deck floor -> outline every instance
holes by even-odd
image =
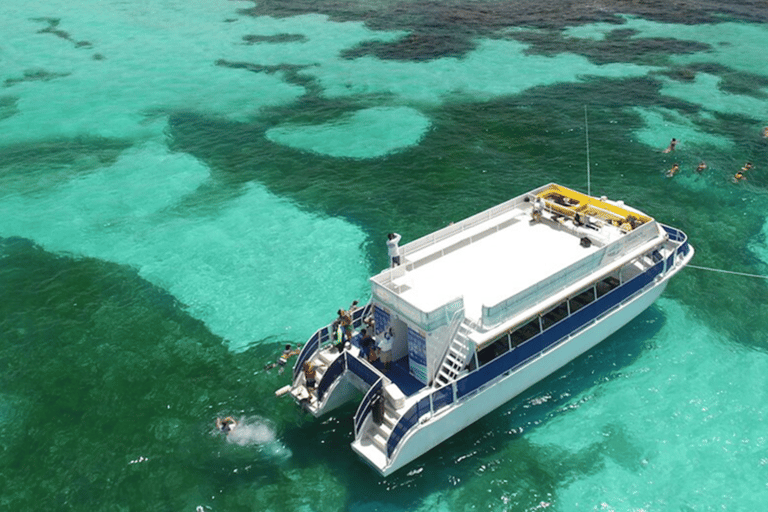
[[[391,363],[388,371],[384,371],[384,364],[379,361],[375,361],[372,365],[387,376],[391,381],[397,385],[405,396],[410,397],[426,386],[409,373],[409,364],[407,356]]]
[[[388,378],[399,387],[403,394],[409,397],[425,387],[426,386],[410,374],[408,355],[396,361],[391,362],[387,371],[385,371],[385,366],[381,361],[377,360],[371,363],[374,367]],[[355,333],[351,340],[351,344],[358,349],[356,357],[363,357],[360,353],[360,341],[361,337],[360,333]]]
[[[472,319],[480,319],[483,306],[492,306],[511,296],[516,294],[549,276],[598,250],[597,246],[581,247],[579,238],[546,222],[531,223],[528,213],[519,212],[518,221],[495,233],[434,260],[408,272],[397,280],[397,284],[405,284],[409,288],[400,295],[422,311],[432,311],[453,298],[463,296],[466,316]],[[459,241],[462,237],[461,232],[453,236]]]

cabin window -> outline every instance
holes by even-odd
[[[614,289],[620,285],[619,279],[615,276],[610,276],[598,282],[596,286],[597,297],[600,297],[604,295]]]
[[[509,345],[508,336],[505,334],[495,340],[490,344],[481,349],[478,353],[479,365],[482,366],[495,359],[509,350]]]
[[[572,314],[595,300],[595,291],[593,286],[572,297],[569,301],[570,313]]]
[[[563,302],[542,316],[542,324],[544,331],[550,327],[561,320],[568,316],[568,311],[567,302]]]
[[[538,317],[535,317],[524,324],[511,333],[511,342],[513,347],[516,347],[540,333],[540,326]]]

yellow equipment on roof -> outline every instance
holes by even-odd
[[[562,215],[573,219],[576,215],[601,218],[628,231],[652,220],[650,217],[601,200],[559,185],[553,184],[536,196],[545,201],[548,208]]]

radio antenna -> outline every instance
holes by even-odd
[[[587,111],[587,107],[585,104],[584,108],[585,126],[586,145],[587,167],[587,194],[591,197],[591,187],[590,180],[591,182],[590,171],[590,158],[589,139],[588,122]]]

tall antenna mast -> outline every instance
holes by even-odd
[[[591,197],[591,192],[590,161],[589,139],[588,122],[587,111],[587,107],[585,104],[584,108],[585,126],[586,144],[587,166],[587,194]]]

